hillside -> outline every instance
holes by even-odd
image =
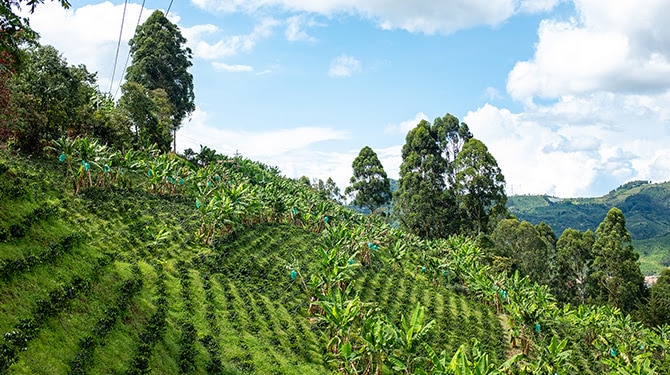
[[[610,208],[617,207],[623,211],[628,229],[632,233],[634,247],[641,255],[642,270],[646,274],[657,274],[665,267],[670,266],[670,244],[666,240],[670,232],[670,182],[654,184],[643,181],[635,181],[623,185],[601,197],[565,199],[539,195],[512,196],[508,198],[508,211],[520,219],[536,224],[543,222],[549,224],[558,237],[567,227],[583,231],[589,229],[594,231],[603,219]]]
[[[298,280],[291,277],[291,269],[307,274],[316,269],[319,236],[306,227],[284,223],[253,223],[207,245],[198,240],[199,216],[192,199],[179,195],[149,194],[141,186],[126,189],[91,187],[74,197],[59,165],[2,155],[0,195],[0,331],[5,337],[0,343],[0,373],[143,373],[147,371],[163,374],[194,373],[324,374],[333,371],[325,351],[324,324],[310,319],[308,302]],[[399,271],[376,261],[369,267],[358,268],[355,278],[362,302],[377,304],[396,324],[418,301],[429,307],[426,318],[437,321],[428,342],[453,354],[460,345],[477,337],[496,362],[503,360],[506,347],[500,322],[493,308],[429,283],[423,276]]]
[[[480,374],[509,373],[526,374],[567,373],[595,374],[617,370],[670,374],[670,327],[648,328],[609,306],[559,307],[546,288],[518,275],[493,274],[473,241],[464,238],[424,241],[386,225],[381,219],[357,214],[328,200],[299,182],[282,177],[276,169],[244,159],[223,157],[213,164],[195,167],[176,156],[129,152],[122,156],[96,145],[94,154],[81,151],[87,140],[75,140],[75,147],[50,160],[25,158],[0,151],[0,347],[0,374],[248,374],[403,373],[448,374],[477,367]]]

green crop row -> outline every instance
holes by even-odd
[[[104,343],[105,338],[120,318],[127,313],[130,302],[133,296],[140,292],[143,285],[141,272],[136,263],[132,268],[132,276],[120,286],[115,304],[105,309],[102,317],[100,318],[90,334],[79,341],[77,355],[70,361],[68,374],[86,374],[89,367],[92,363],[93,353],[96,347]]]
[[[7,282],[20,273],[25,272],[39,265],[48,264],[69,251],[82,242],[83,237],[79,232],[65,236],[56,243],[48,245],[46,249],[37,254],[28,254],[24,256],[13,259],[0,259],[0,280]]]
[[[167,329],[167,319],[168,299],[167,288],[165,282],[166,276],[163,268],[160,263],[154,263],[153,266],[156,272],[156,291],[157,297],[154,303],[156,309],[149,319],[146,326],[139,334],[139,342],[133,354],[127,374],[132,375],[148,374],[152,371],[149,364],[154,345],[164,337]]]
[[[35,338],[45,323],[47,319],[57,315],[66,308],[71,300],[76,296],[89,290],[91,283],[95,281],[100,271],[106,267],[111,261],[111,257],[101,257],[97,264],[93,273],[92,279],[88,280],[76,275],[68,284],[61,285],[49,293],[47,298],[38,300],[30,316],[22,318],[20,318],[14,329],[3,334],[3,340],[0,344],[0,373],[10,367],[15,360],[18,353],[27,350],[28,342]]]
[[[22,238],[26,235],[32,225],[40,220],[44,220],[55,215],[58,211],[58,205],[46,202],[37,207],[18,221],[19,222],[11,224],[8,226],[0,226],[0,242],[8,241],[13,238],[17,239]]]

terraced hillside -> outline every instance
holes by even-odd
[[[223,236],[214,236],[208,246],[196,235],[202,227],[201,215],[189,196],[149,193],[143,185],[136,188],[91,187],[74,196],[60,165],[2,154],[0,161],[0,334],[0,374],[142,374],[197,374],[323,374],[338,370],[327,350],[328,326],[308,312],[311,306],[295,270],[307,276],[319,268],[315,250],[323,243],[320,234],[303,226],[286,223],[251,222]],[[495,363],[503,362],[507,345],[494,307],[453,292],[440,282],[431,281],[423,269],[394,267],[377,260],[355,269],[354,285],[364,303],[373,304],[399,326],[402,314],[408,315],[417,301],[426,307],[426,320],[436,320],[426,340],[431,346],[452,355],[460,345],[476,337]]]

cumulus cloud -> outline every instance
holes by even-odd
[[[393,124],[389,125],[385,128],[385,133],[390,134],[407,134],[411,129],[415,128],[418,123],[422,120],[430,121],[427,115],[422,112],[418,112],[414,117],[414,118],[403,121],[397,124]]]
[[[127,5],[116,70],[113,85],[111,81],[123,11],[123,4],[115,5],[108,1],[97,4],[87,5],[78,8],[64,9],[56,2],[48,2],[37,8],[34,14],[30,15],[31,26],[41,34],[41,43],[52,45],[62,52],[70,64],[85,64],[90,71],[98,73],[98,82],[102,90],[110,89],[114,93],[119,86],[124,77],[123,67],[128,56],[128,41],[133,37],[137,23],[145,22],[154,10],[141,8],[140,4],[128,3]],[[211,24],[196,25],[189,27],[180,27],[182,34],[188,39],[187,45],[194,51],[194,57],[209,60],[215,60],[251,51],[259,41],[271,36],[273,29],[281,23],[271,18],[263,18],[248,34],[225,36],[220,28]],[[218,62],[212,63],[216,70],[229,72],[252,71],[253,67],[242,65],[230,65]],[[181,18],[172,11],[170,20],[178,24]]]
[[[526,193],[547,193],[565,196],[600,195],[628,180],[635,179],[665,181],[670,178],[667,147],[670,137],[670,24],[666,10],[668,1],[646,0],[639,2],[605,2],[598,0],[574,0],[576,15],[568,20],[545,19],[539,24],[535,54],[530,60],[518,62],[508,75],[507,92],[513,98],[525,104],[523,112],[517,113],[487,105],[469,113],[466,122],[491,146],[515,192]]]
[[[361,72],[361,65],[360,61],[353,57],[343,54],[331,60],[330,67],[328,74],[331,77],[351,77],[355,73]]]
[[[566,95],[579,95],[602,91],[629,93],[643,93],[664,90],[670,85],[670,24],[667,17],[667,1],[656,1],[604,3],[598,0],[575,0],[575,6],[579,16],[568,21],[546,20],[542,21],[538,30],[539,39],[534,56],[531,60],[518,62],[509,74],[507,91],[513,98],[527,102],[531,101],[534,97],[553,98]]]
[[[655,98],[653,106],[642,105],[645,101],[637,98],[611,95],[594,95],[577,100],[580,108],[606,108],[608,113],[598,116],[587,110],[575,111],[574,99],[548,106],[527,109],[523,112],[517,113],[488,104],[466,115],[464,121],[468,123],[474,134],[485,142],[497,160],[508,182],[508,193],[551,194],[564,197],[601,195],[625,181],[636,179],[664,181],[670,177],[670,163],[664,162],[667,155],[666,146],[670,140],[670,130],[664,110],[653,110],[663,107],[663,103],[670,105],[669,95]]]
[[[448,34],[463,29],[481,25],[497,26],[518,11],[535,13],[552,9],[558,1],[552,0],[533,1],[529,0],[468,0],[446,1],[420,0],[411,1],[401,0],[366,1],[350,0],[254,0],[250,1],[236,0],[191,0],[201,8],[216,12],[241,12],[254,13],[264,8],[278,8],[286,11],[315,13],[330,16],[341,13],[360,15],[376,22],[381,29],[403,29],[411,32],[431,34],[437,33]]]

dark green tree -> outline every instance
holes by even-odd
[[[499,221],[491,235],[491,239],[495,245],[494,256],[494,266],[505,269],[500,266],[509,265],[507,271],[511,273],[518,269],[523,275],[528,275],[530,279],[541,284],[549,284],[553,273],[551,261],[553,257],[551,246],[530,222],[513,219],[504,219]]]
[[[157,10],[141,25],[137,28],[134,37],[129,41],[132,63],[127,69],[126,80],[133,82],[137,82],[150,91],[158,89],[164,90],[172,107],[170,115],[171,125],[170,129],[174,134],[180,126],[183,120],[195,110],[193,84],[193,78],[187,69],[192,66],[192,51],[185,46],[186,40],[182,35],[178,27],[169,21],[162,12]]]
[[[352,203],[357,206],[369,209],[371,213],[377,208],[390,202],[391,198],[390,183],[387,175],[376,153],[370,147],[366,146],[360,150],[359,154],[352,163],[353,175],[350,180],[350,185],[345,190],[346,195],[354,194]]]
[[[543,221],[538,224],[535,227],[538,232],[545,240],[554,250],[556,249],[557,241],[558,240],[552,228],[546,223]]]
[[[19,73],[14,75],[8,83],[8,87],[11,94],[11,104],[15,110],[15,116],[8,120],[7,125],[15,134],[19,148],[25,152],[33,154],[41,152],[48,142],[65,134],[81,134],[91,127],[93,120],[94,107],[91,100],[97,93],[95,86],[96,80],[95,75],[88,72],[85,66],[68,66],[67,62],[53,46],[38,46],[28,49],[26,63]]]
[[[670,268],[664,269],[654,285],[650,289],[649,294],[649,298],[646,305],[644,317],[647,323],[651,326],[660,326],[664,324],[670,324]]]
[[[446,190],[446,182],[445,175],[447,166],[437,141],[433,126],[423,119],[416,127],[408,132],[405,144],[402,149],[402,157],[403,161],[400,167],[399,187],[396,193],[394,209],[402,228],[424,238],[434,238],[445,237],[452,233],[450,209],[454,207]]]
[[[453,186],[455,182],[455,172],[453,165],[464,144],[473,137],[467,124],[460,122],[458,118],[450,114],[446,114],[445,116],[436,118],[433,122],[432,131],[437,143],[445,163],[445,180],[447,187]]]
[[[320,194],[324,199],[330,199],[336,202],[341,203],[343,198],[339,188],[333,179],[330,177],[324,182],[323,180],[319,179],[317,183],[313,186]]]
[[[507,199],[505,191],[505,179],[495,159],[488,151],[484,143],[474,138],[470,138],[463,146],[453,163],[454,177],[454,183],[453,188],[460,215],[462,219],[461,229],[471,234],[479,234],[483,231],[487,231],[487,227],[490,220],[495,217],[502,217],[506,212],[506,205]]]
[[[395,194],[394,210],[402,227],[425,238],[445,237],[456,233],[479,234],[486,229],[490,218],[502,215],[505,211],[504,178],[495,160],[480,140],[474,139],[467,125],[448,113],[444,117],[435,119],[432,125],[424,119],[408,133],[402,152],[403,161],[401,165],[399,187]]]
[[[311,187],[311,183],[309,177],[302,175],[297,181],[301,184]]]
[[[590,284],[593,302],[604,304],[610,304],[620,308],[625,313],[631,313],[646,295],[646,289],[638,261],[639,255],[633,251],[630,232],[626,229],[626,220],[621,210],[615,207],[610,209],[603,221],[596,230],[596,237],[593,247],[594,258]]]
[[[128,122],[129,127],[133,130],[135,146],[140,148],[155,145],[161,150],[166,151],[170,150],[171,133],[170,114],[172,109],[171,104],[167,99],[166,93],[161,89],[157,89],[149,91],[141,85],[135,82],[130,81],[125,83],[122,87],[122,96],[119,101],[118,108],[124,115]]]
[[[595,237],[592,231],[588,230],[584,233],[568,227],[562,234],[556,244],[556,272],[554,280],[552,284],[552,291],[559,301],[576,305],[585,303],[586,299],[586,288],[588,277],[590,273],[593,259],[592,254],[592,248],[595,241]]]

